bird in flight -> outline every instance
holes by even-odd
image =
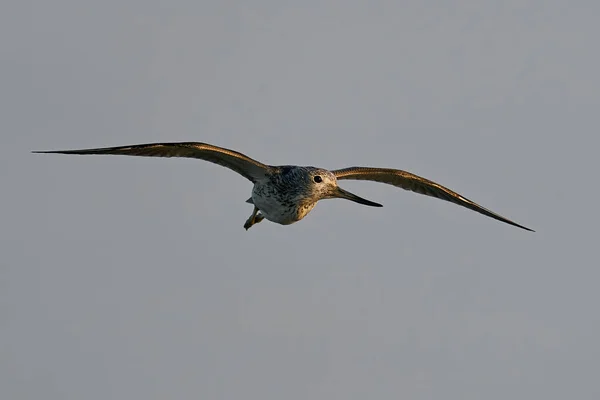
[[[181,142],[179,143],[157,143],[101,148],[51,151],[36,151],[32,153],[51,153],[85,155],[120,155],[154,157],[179,157],[200,159],[226,167],[242,175],[253,183],[252,195],[246,202],[254,205],[253,212],[243,226],[247,230],[264,219],[284,225],[292,224],[304,218],[314,207],[320,199],[341,198],[372,207],[382,207],[382,205],[360,197],[337,186],[339,180],[365,180],[383,183],[451,202],[503,222],[529,231],[533,230],[510,220],[483,207],[455,192],[435,182],[402,170],[382,168],[358,167],[330,170],[308,166],[273,166],[264,164],[236,151],[198,142]]]

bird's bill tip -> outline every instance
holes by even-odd
[[[374,207],[384,207],[381,204],[365,199],[354,194],[339,187],[337,187],[332,196],[336,198],[341,198],[345,199],[361,204]]]

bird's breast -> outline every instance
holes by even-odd
[[[265,218],[273,222],[285,225],[291,224],[298,221],[306,216],[314,207],[316,203],[303,201],[305,199],[287,191],[281,190],[274,185],[256,183],[253,189],[252,196],[253,203],[261,212]]]

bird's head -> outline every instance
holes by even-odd
[[[307,169],[308,183],[311,189],[312,195],[319,200],[324,199],[341,198],[353,201],[360,204],[376,207],[382,207],[382,205],[365,199],[358,196],[339,187],[336,176],[331,172],[324,169],[311,167]]]

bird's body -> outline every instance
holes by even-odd
[[[337,186],[337,179],[333,173],[324,169],[307,166],[291,166],[287,165],[274,167],[272,172],[264,179],[258,181],[253,185],[252,196],[248,201],[255,205],[263,216],[268,220],[284,225],[289,225],[302,219],[314,208],[318,200],[336,197],[329,191]],[[379,204],[370,202],[357,196],[352,195],[353,200],[360,199],[364,205],[380,206]],[[316,178],[321,182],[315,182]]]
[[[260,215],[263,215],[267,220],[284,225],[288,225],[300,220],[309,213],[316,204],[310,191],[310,187],[307,167],[287,166],[282,166],[276,173],[272,174],[266,179],[256,182],[253,187],[251,201],[260,211]]]
[[[331,198],[344,198],[365,205],[376,207],[383,207],[379,204],[362,198],[342,189],[338,185],[338,179],[369,180],[389,184],[419,193],[449,201],[514,226],[527,230],[532,230],[507,219],[434,182],[402,170],[361,167],[354,167],[330,171],[322,168],[286,165],[282,166],[272,166],[261,163],[235,151],[203,143],[185,142],[181,143],[159,143],[103,148],[75,150],[43,151],[35,153],[90,154],[104,154],[161,157],[181,157],[203,159],[231,169],[253,182],[252,196],[246,201],[254,205],[254,211],[243,227],[247,229],[265,219],[283,225],[292,224],[304,218],[314,207],[319,200]]]

